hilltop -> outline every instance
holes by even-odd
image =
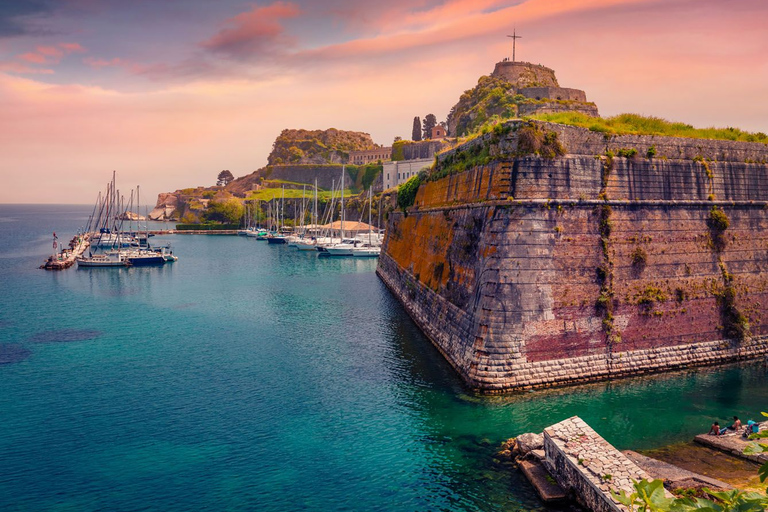
[[[348,161],[350,151],[359,151],[373,149],[377,147],[368,133],[331,129],[323,130],[284,129],[273,143],[273,148],[268,158],[268,165],[299,164],[342,164]]]
[[[587,101],[585,92],[578,89],[560,87],[553,69],[525,62],[511,62],[506,60],[496,64],[494,71],[489,75],[480,77],[476,86],[464,92],[447,116],[448,133],[455,137],[465,136],[476,132],[486,123],[493,120],[503,120],[523,116],[547,113],[577,112],[592,117],[599,117],[598,110],[594,103]]]

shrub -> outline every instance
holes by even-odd
[[[647,151],[646,155],[648,159],[655,157],[657,153],[657,150],[655,145],[652,145]]]
[[[642,270],[646,266],[647,262],[647,253],[642,247],[638,247],[632,252],[631,256],[632,266],[638,269]]]
[[[414,204],[416,195],[421,184],[422,176],[421,178],[421,173],[411,178],[406,182],[400,185],[397,192],[397,205],[404,212]]]
[[[628,158],[632,158],[636,157],[638,153],[637,149],[633,148],[622,148],[618,150],[618,156]]]
[[[729,226],[729,219],[723,210],[714,205],[710,210],[710,211],[707,221],[707,225],[709,229],[712,246],[715,251],[719,252],[723,250],[726,244],[726,240],[724,234]]]

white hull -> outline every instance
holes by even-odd
[[[118,258],[101,255],[97,255],[89,258],[84,257],[80,257],[76,259],[78,267],[91,267],[95,268],[120,267],[128,266],[128,261],[121,257]]]
[[[297,242],[296,245],[297,249],[301,251],[315,251],[316,249],[316,245],[314,242],[300,241],[302,242]]]
[[[381,251],[380,247],[367,247],[363,248],[354,248],[352,251],[352,255],[355,257],[379,257]]]

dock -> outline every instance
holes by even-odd
[[[565,490],[551,477],[549,473],[542,464],[534,460],[524,460],[519,463],[520,469],[532,485],[543,502],[547,504],[560,503],[565,502],[568,496]]]
[[[74,265],[78,257],[81,256],[90,245],[90,240],[91,234],[89,233],[82,236],[76,236],[69,242],[69,247],[64,249],[59,253],[50,256],[39,268],[47,270],[62,270],[70,267]]]
[[[697,435],[694,439],[694,442],[715,449],[758,464],[763,464],[768,462],[768,453],[748,454],[744,453],[745,448],[749,445],[755,442],[765,442],[765,440],[751,441],[739,433],[735,434],[727,434],[719,436],[704,434]],[[761,431],[766,427],[765,422],[760,425]]]

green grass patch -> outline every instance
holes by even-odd
[[[627,134],[650,135],[704,139],[725,140],[768,143],[768,135],[762,132],[752,133],[731,127],[725,128],[696,128],[689,124],[669,121],[657,117],[632,114],[622,114],[606,118],[597,118],[576,112],[564,112],[551,114],[535,114],[530,118],[543,121],[582,127],[593,131],[611,135],[623,135]]]
[[[283,197],[283,189],[279,188],[264,188],[250,193],[245,199],[249,201],[255,200],[266,201]],[[284,197],[290,199],[301,198],[303,191],[295,189],[284,189]],[[331,199],[331,191],[327,190],[318,190],[318,199],[322,201],[326,201]],[[314,192],[308,187],[303,196],[309,199],[314,198]],[[346,188],[344,191],[344,197],[350,197],[355,195],[352,189]],[[338,198],[338,191],[335,196]]]

